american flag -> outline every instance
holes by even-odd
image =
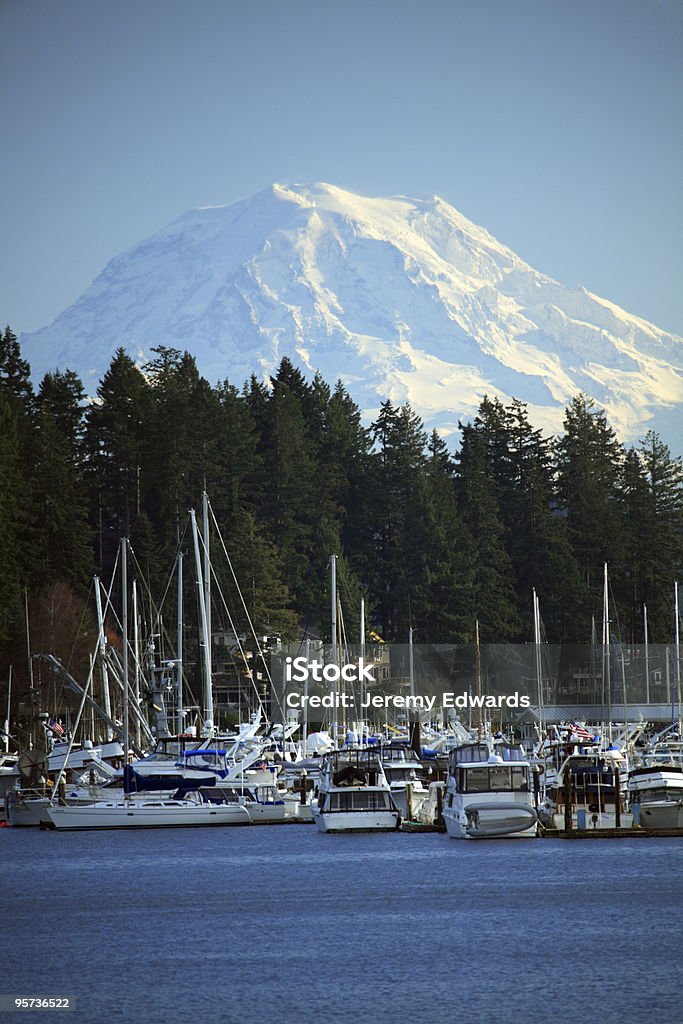
[[[64,727],[58,722],[55,719],[51,718],[48,724],[49,728],[58,736],[63,735],[64,731]]]
[[[582,726],[577,725],[572,723],[570,727],[572,735],[581,739],[589,740],[593,740],[593,735],[589,732]]]

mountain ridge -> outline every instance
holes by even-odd
[[[669,440],[679,434],[683,415],[683,340],[583,288],[570,289],[530,266],[512,250],[436,195],[367,198],[326,183],[303,185],[277,183],[239,202],[187,211],[159,231],[112,259],[82,296],[48,326],[21,338],[25,354],[36,373],[68,366],[81,374],[88,388],[102,376],[119,344],[143,361],[159,343],[190,350],[204,376],[241,385],[253,372],[267,378],[284,354],[308,373],[319,370],[328,381],[340,377],[367,416],[373,416],[383,398],[410,402],[426,423],[448,435],[475,412],[483,394],[527,402],[533,423],[557,433],[565,406],[579,390],[596,399],[623,440],[635,440],[651,426]]]

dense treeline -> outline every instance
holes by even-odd
[[[53,622],[72,619],[53,605],[83,601],[93,574],[110,579],[120,536],[129,536],[152,592],[159,591],[172,564],[188,513],[206,488],[253,618],[261,630],[296,637],[306,626],[326,633],[329,603],[326,567],[330,553],[338,553],[347,623],[353,641],[361,594],[365,594],[373,627],[387,640],[405,641],[411,622],[421,642],[472,642],[476,618],[485,642],[527,641],[532,638],[532,587],[537,590],[548,640],[588,641],[593,617],[601,618],[603,563],[607,561],[622,641],[640,641],[643,633],[643,605],[647,604],[650,640],[667,643],[673,635],[673,584],[683,569],[683,474],[680,461],[652,431],[635,449],[622,447],[602,412],[580,395],[567,407],[562,437],[548,438],[531,424],[524,403],[484,399],[475,420],[463,426],[458,449],[452,454],[436,431],[428,435],[411,407],[385,402],[369,428],[341,382],[332,387],[318,375],[310,383],[285,357],[268,386],[253,377],[240,389],[227,381],[213,387],[199,375],[193,356],[162,346],[142,372],[120,348],[90,403],[81,380],[69,370],[47,374],[35,393],[15,335],[8,327],[0,339],[0,662],[2,675],[23,631],[24,597],[39,603],[51,594]]]

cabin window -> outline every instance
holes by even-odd
[[[511,787],[510,782],[510,769],[504,765],[499,767],[491,767],[489,770],[489,787],[491,791],[509,791]]]
[[[485,792],[489,790],[489,771],[488,767],[482,767],[480,768],[469,768],[466,772],[466,792]]]
[[[458,787],[460,792],[474,793],[479,792],[529,792],[528,768],[526,766],[490,765],[491,766],[462,769]]]
[[[387,792],[367,790],[344,793],[336,792],[329,794],[329,811],[363,811],[388,810],[390,806]]]
[[[516,766],[511,768],[512,774],[512,791],[526,792],[529,791],[528,769],[526,767]]]

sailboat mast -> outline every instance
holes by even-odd
[[[136,580],[133,580],[132,589],[133,619],[133,641],[134,663],[134,688],[135,704],[136,708],[140,708],[140,653],[139,630],[139,618]],[[136,743],[139,748],[141,744],[141,737],[140,718],[136,715],[135,724]]]
[[[204,735],[209,737],[213,736],[213,706],[210,641],[206,611],[205,592],[199,543],[198,529],[194,510],[190,510],[190,514],[195,556],[202,636],[204,667]]]
[[[674,585],[675,603],[675,648],[676,670],[677,698],[679,722],[678,728],[680,736],[682,730],[681,713],[681,677],[680,654],[680,632],[679,611],[678,588],[677,580]]]
[[[179,735],[184,732],[184,719],[185,713],[183,705],[183,555],[181,551],[178,557],[177,630],[177,671],[176,675],[177,695],[177,731]]]
[[[31,698],[31,724],[30,743],[31,747],[36,747],[37,742],[36,727],[36,718],[37,714],[35,705],[36,701],[34,682],[33,664],[31,652],[30,627],[29,618],[28,595],[26,586],[24,589],[26,636],[30,692]]]
[[[336,573],[336,554],[331,554],[330,559],[331,597],[331,639],[332,643],[331,652],[331,658],[332,664],[336,666],[338,661],[337,648],[337,596]],[[335,680],[332,691],[333,695],[332,734],[333,743],[337,744],[337,733],[338,729],[337,714],[337,685]]]
[[[645,668],[646,704],[650,704],[650,686],[649,663],[648,621],[647,616],[647,607],[644,603],[643,607],[644,627]]]
[[[303,757],[307,758],[308,720],[308,684],[310,668],[310,637],[306,635],[305,648],[305,653],[307,669],[304,684],[304,699],[303,722]]]
[[[11,704],[12,682],[12,673],[13,667],[11,664],[9,668],[8,689],[7,706],[5,725],[5,752],[8,753],[9,751],[10,735],[9,735],[11,716]]]
[[[609,595],[608,578],[608,567],[606,561],[604,567],[603,592],[603,659],[604,685],[606,686],[608,711],[608,733],[611,746],[612,736],[612,705],[611,682],[610,647]]]
[[[361,597],[360,604],[360,657],[364,663],[365,655],[365,602],[363,597]],[[361,710],[360,731],[360,737],[361,747],[364,743],[364,726],[363,722],[364,690],[364,678],[361,672],[360,685],[360,704]]]
[[[210,667],[212,660],[211,653],[212,627],[211,586],[210,538],[209,533],[208,496],[205,490],[202,496],[202,513],[203,527],[202,531],[204,550],[204,597],[206,613],[208,640],[209,663]]]
[[[107,661],[106,654],[106,638],[104,626],[104,618],[102,609],[101,592],[101,586],[99,577],[94,576],[94,586],[99,635],[99,645],[101,670],[103,690],[104,708],[107,716],[111,719],[111,703]],[[109,725],[107,724],[106,729],[107,741],[111,741],[113,734]]]
[[[475,625],[476,647],[476,683],[478,703],[477,728],[478,734],[478,740],[481,741],[482,737],[481,678],[480,636],[479,635],[479,623],[477,618]]]
[[[121,573],[122,601],[122,635],[123,657],[123,732],[124,766],[128,765],[129,735],[128,656],[128,600],[127,561],[127,538],[121,538]]]
[[[539,603],[535,588],[532,589],[533,598],[535,661],[537,685],[539,720],[539,730],[541,734],[541,741],[545,735],[545,724],[543,691],[542,670],[541,654],[540,611]]]

